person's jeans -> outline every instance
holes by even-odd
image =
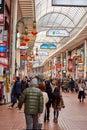
[[[41,130],[42,126],[42,124],[40,123],[38,123],[38,130]]]
[[[59,114],[59,110],[54,110],[54,118],[58,118]]]
[[[26,130],[38,130],[38,115],[31,115],[27,114],[29,115],[25,114],[26,124]]]

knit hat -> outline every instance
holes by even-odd
[[[33,78],[32,80],[31,78],[30,84],[33,85],[37,86],[38,85],[37,78]]]

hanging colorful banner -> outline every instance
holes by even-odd
[[[73,63],[71,58],[69,59],[68,60],[68,71],[72,71],[73,69]]]

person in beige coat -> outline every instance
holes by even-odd
[[[42,91],[44,103],[43,107],[43,111],[40,116],[39,118],[38,116],[38,123],[39,121],[38,128],[40,130],[41,130],[42,126],[44,122],[45,113],[46,109],[46,104],[48,101],[49,100],[48,97],[47,93],[44,91],[46,91],[46,87],[44,83],[42,81],[38,86],[38,88]],[[43,127],[43,129],[44,129],[44,128]]]

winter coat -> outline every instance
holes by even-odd
[[[23,90],[29,87],[28,83],[22,80],[21,83],[21,92],[25,91]]]
[[[54,90],[54,91],[52,95],[52,107],[55,109],[60,109],[65,107],[63,100],[62,95],[59,88],[57,86]]]
[[[43,93],[44,103],[43,113],[41,114],[38,121],[39,121],[39,123],[43,124],[44,122],[45,112],[46,108],[46,104],[48,101],[48,96],[46,92],[41,92]]]
[[[27,114],[32,114],[36,115],[36,114],[44,112],[43,111],[43,95],[40,89],[37,88],[33,86],[31,87],[30,85],[30,87],[25,89],[21,95],[20,99],[19,97],[19,101],[18,106],[20,110],[24,102],[24,113]]]
[[[12,89],[12,94],[17,95],[17,94],[21,94],[21,81],[19,80],[15,82]]]
[[[46,83],[46,92],[48,96],[49,99],[46,105],[46,107],[51,107],[52,99],[52,89],[49,81],[46,81],[45,85]]]

